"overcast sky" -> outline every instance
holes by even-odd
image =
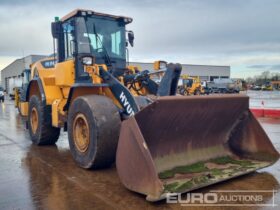
[[[0,0],[0,70],[16,58],[31,54],[52,54],[52,39],[49,25],[56,15],[61,17],[76,8],[86,8],[101,12],[133,17],[134,21],[127,27],[135,32],[135,47],[130,50],[130,60],[148,62],[161,59],[170,62],[177,62],[195,64],[230,65],[233,77],[244,77],[259,74],[263,71],[280,72],[280,0],[171,0],[144,0],[140,1],[124,0],[81,0],[77,1],[67,0]]]

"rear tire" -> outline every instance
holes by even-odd
[[[37,145],[52,145],[56,143],[59,137],[60,133],[60,128],[53,127],[51,123],[51,116],[50,109],[49,111],[45,105],[43,105],[43,104],[37,95],[32,95],[29,101],[28,122],[29,133],[31,138],[32,142]]]
[[[184,96],[185,96],[189,95],[187,89],[186,89],[183,87],[179,89],[179,93]]]
[[[73,157],[76,162],[80,167],[89,169],[90,168],[102,168],[110,166],[115,161],[116,151],[119,136],[121,121],[118,109],[110,99],[104,96],[92,95],[80,96],[72,102],[69,110],[68,119],[68,136],[70,149]]]

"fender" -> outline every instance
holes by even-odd
[[[107,84],[100,84],[84,83],[75,83],[75,84],[71,86],[67,100],[67,101],[64,107],[63,106],[63,111],[67,111],[69,108],[73,95],[74,91],[79,88],[84,87],[88,88],[105,87],[109,87],[109,85]]]
[[[29,101],[30,93],[30,89],[33,84],[36,84],[38,86],[38,90],[40,95],[39,95],[41,98],[42,103],[45,105],[46,105],[46,98],[44,89],[42,83],[41,79],[38,77],[34,77],[29,83],[27,89],[25,98],[25,102],[28,102]]]
[[[51,106],[46,106],[46,101],[45,93],[44,90],[41,79],[39,77],[35,77],[31,80],[30,81],[27,86],[26,91],[24,96],[21,96],[21,99],[23,99],[23,102],[29,102],[31,86],[34,84],[38,87],[37,90],[39,91],[39,95],[41,98],[41,102],[42,100],[43,105],[45,105],[49,111],[51,108]],[[29,121],[25,121],[25,125],[26,129],[30,129],[28,128],[28,124],[27,122]],[[49,117],[48,120],[51,120]]]

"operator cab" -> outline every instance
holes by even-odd
[[[187,78],[189,79],[183,79],[183,85],[185,85],[187,87],[192,87],[192,86],[194,82],[192,78]]]
[[[126,46],[127,46],[125,25],[132,22],[132,18],[99,13],[89,10],[75,10],[59,20],[56,17],[56,21],[52,23],[52,33],[53,37],[56,41],[57,49],[57,62],[63,62],[69,60],[74,59],[75,63],[76,82],[81,81],[85,82],[87,79],[90,83],[90,79],[88,73],[84,71],[84,65],[101,64],[106,64],[108,68],[111,72],[126,68]],[[129,32],[128,36],[130,44],[133,46],[133,33]]]

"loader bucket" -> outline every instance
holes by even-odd
[[[128,189],[147,195],[146,200],[155,201],[166,198],[170,192],[181,193],[203,187],[251,172],[271,165],[279,159],[279,154],[258,122],[249,110],[249,97],[240,95],[232,95],[230,96],[194,96],[190,97],[170,96],[160,98],[140,111],[135,116],[123,121],[121,129],[117,152],[116,162],[117,170],[121,181]]]

